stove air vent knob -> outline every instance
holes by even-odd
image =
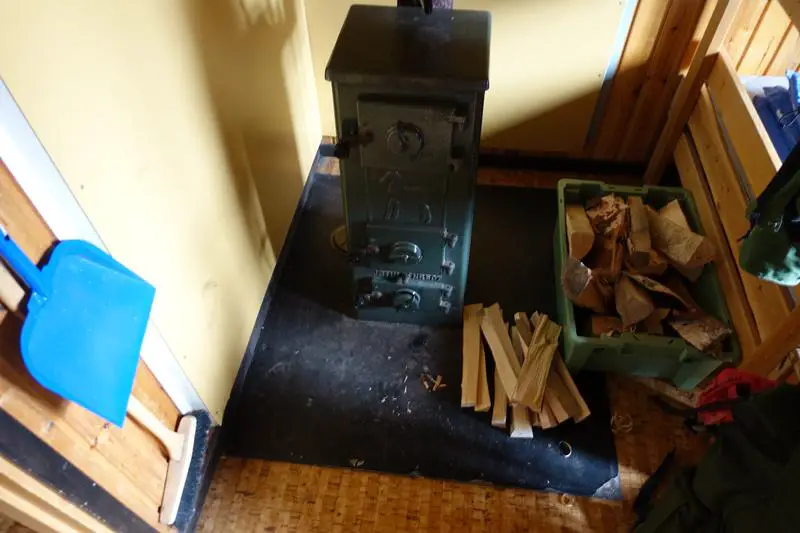
[[[402,155],[415,156],[421,152],[424,140],[422,131],[413,124],[399,121],[394,125],[388,128],[386,132],[386,142],[388,150],[392,153],[398,155]]]
[[[393,297],[393,305],[397,310],[406,311],[412,311],[418,309],[421,297],[417,292],[411,289],[404,289],[406,288],[395,291]]]
[[[393,262],[398,262],[406,264],[411,263],[419,263],[422,259],[422,252],[421,248],[412,242],[404,241],[400,241],[392,244],[389,254],[389,260]]]

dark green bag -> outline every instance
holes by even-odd
[[[634,531],[640,533],[786,533],[800,531],[800,388],[782,384],[777,388],[757,395],[732,407],[734,421],[720,426],[717,438],[707,454],[696,467],[685,469],[677,474]]]
[[[744,270],[763,279],[782,285],[793,286],[800,284],[800,145],[791,153],[768,186],[751,206],[748,212],[751,227],[742,244],[740,251],[740,264]]]

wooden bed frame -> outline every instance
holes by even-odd
[[[709,0],[705,20],[706,25],[691,62],[673,100],[666,125],[658,141],[644,178],[645,184],[657,184],[671,159],[676,163],[682,185],[693,193],[704,229],[720,253],[716,265],[735,329],[741,344],[743,357],[740,368],[766,376],[800,345],[800,306],[796,306],[790,291],[783,287],[763,281],[741,270],[738,264],[740,239],[750,227],[745,212],[751,200],[763,191],[782,163],[725,48],[726,35],[743,0]],[[800,18],[800,0],[780,0],[796,29]]]

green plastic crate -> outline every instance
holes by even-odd
[[[704,234],[691,193],[681,188],[644,186],[638,187],[607,185],[603,182],[579,180],[561,180],[558,186],[559,216],[554,238],[557,304],[560,322],[563,327],[563,344],[565,360],[571,371],[576,372],[582,369],[612,372],[648,377],[667,378],[681,389],[692,389],[726,362],[736,366],[741,358],[741,351],[734,334],[725,341],[719,360],[701,352],[680,338],[636,333],[625,333],[615,337],[599,338],[590,335],[590,310],[575,307],[565,294],[561,284],[561,273],[568,251],[566,234],[565,203],[585,203],[587,200],[613,193],[621,197],[635,196],[642,197],[645,203],[658,209],[674,199],[678,200],[692,229],[700,234]],[[694,284],[686,279],[686,286],[703,310],[733,329],[728,311],[715,269],[707,266],[700,277]]]

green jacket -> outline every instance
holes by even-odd
[[[706,455],[696,467],[685,469],[675,476],[663,494],[658,498],[644,521],[635,528],[635,533],[786,533],[800,531],[800,388],[788,385],[782,385],[775,389],[758,395],[733,407],[734,422],[720,426],[718,436]]]

